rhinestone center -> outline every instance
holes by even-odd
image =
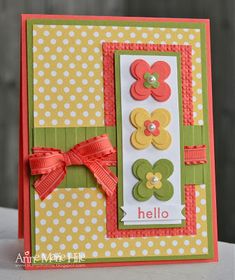
[[[152,132],[153,131],[156,129],[156,125],[153,123],[151,123],[150,125],[149,123],[148,130]]]
[[[157,79],[156,78],[154,75],[150,75],[148,79],[148,82],[151,84],[155,82],[156,82]]]
[[[151,183],[154,185],[158,183],[159,182],[159,178],[157,176],[153,176],[151,179]]]

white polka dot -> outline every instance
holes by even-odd
[[[39,40],[38,38],[38,43],[41,44],[45,43],[44,42],[44,41],[41,37]]]
[[[46,214],[48,217],[52,216],[52,211],[47,211]]]
[[[93,119],[92,119],[88,122],[90,122],[90,125],[95,125],[96,123],[97,122]]]
[[[159,255],[160,254],[160,250],[159,249],[155,249],[154,252],[155,255]]]
[[[74,250],[77,250],[79,246],[78,245],[77,243],[74,243],[72,246]]]
[[[65,244],[60,244],[60,248],[61,250],[65,250],[66,247]]]
[[[54,202],[53,205],[54,208],[58,208],[59,206],[58,202]]]
[[[46,242],[47,238],[45,236],[41,236],[41,239],[40,237],[41,242]]]
[[[65,109],[69,109],[70,108],[70,104],[69,103],[65,103],[64,106]]]
[[[84,111],[83,114],[84,117],[88,117],[89,115],[88,111]]]
[[[194,254],[196,253],[196,249],[195,248],[191,248],[190,251],[193,255]]]
[[[69,243],[72,239],[72,236],[71,235],[67,235],[66,238],[66,239]]]
[[[51,57],[51,60],[55,61],[57,57],[56,55],[51,55],[50,59]]]
[[[83,79],[82,82],[83,85],[87,85],[88,84],[88,80],[87,79]]]
[[[182,248],[180,248],[179,251],[180,254],[183,254],[184,253],[184,249]]]
[[[72,203],[68,201],[68,203],[67,201],[65,205],[68,209],[69,208],[72,206]]]
[[[182,34],[178,34],[177,37],[178,39],[182,39],[183,37],[183,35]]]
[[[105,251],[105,255],[106,257],[110,257],[111,253],[110,251]]]
[[[73,227],[72,230],[75,234],[76,233],[78,232],[78,228],[77,227]]]
[[[94,47],[94,52],[97,53],[101,52],[100,51],[100,50],[97,46],[95,49]]]
[[[98,215],[102,215],[103,214],[103,210],[101,209],[100,208],[97,212]]]
[[[72,223],[72,219],[68,218],[66,220],[66,224],[68,224],[68,225]]]
[[[64,66],[63,65],[62,63],[57,63],[57,65],[56,65],[58,69],[60,69]]]
[[[57,225],[59,224],[59,220],[57,218],[53,220],[53,222],[56,226]]]
[[[64,233],[66,231],[65,227],[60,227],[60,230],[59,228],[60,233]]]
[[[206,200],[205,199],[201,199],[200,203],[202,204],[200,205],[205,205],[206,204]]]
[[[57,93],[57,88],[56,87],[52,87],[51,90],[51,91],[55,93],[56,91]]]
[[[68,55],[64,55],[63,58],[66,62],[67,61],[69,60],[69,56]]]
[[[79,119],[78,118],[77,123],[78,125],[82,125],[83,124],[83,120]]]
[[[122,250],[118,250],[117,254],[118,256],[122,256],[123,255],[123,251]]]
[[[91,231],[91,227],[87,226],[86,225],[85,230],[86,232],[90,232]]]
[[[81,36],[84,37],[88,36],[87,35],[87,32],[83,31],[82,33],[81,31]]]
[[[40,71],[39,70],[38,75],[42,77],[42,75],[43,77],[45,73],[44,72],[44,71]]]
[[[205,247],[202,249],[203,253],[206,253],[204,254],[208,253],[208,248]]]
[[[94,41],[90,39],[88,41],[89,46],[90,45],[94,44]]]
[[[40,208],[42,208],[42,209],[46,207],[46,203],[45,202],[41,202],[40,204]]]
[[[44,82],[44,83],[48,85],[49,83],[50,85],[50,80],[49,79],[45,79]]]
[[[65,216],[65,211],[61,210],[60,212],[59,210],[59,215],[61,216]]]
[[[99,237],[95,234],[93,235],[92,236],[92,240],[97,240],[98,238]]]
[[[167,249],[167,254],[170,255],[172,254],[172,249],[168,248],[170,249]]]
[[[46,231],[48,232],[46,233],[50,233],[49,234],[53,232],[51,231],[53,231],[51,227],[48,227]]]
[[[94,72],[93,71],[89,71],[88,75],[90,76],[88,77],[93,77],[94,76]]]
[[[52,38],[50,41],[51,44],[54,45],[55,45],[57,41],[55,40],[57,39]]]
[[[200,239],[197,239],[196,242],[197,245],[201,245],[201,243],[202,243]]]
[[[85,220],[82,218],[80,218],[79,221],[80,224],[84,224]]]

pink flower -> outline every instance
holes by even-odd
[[[141,59],[136,59],[131,65],[130,71],[132,75],[137,81],[132,84],[130,91],[133,98],[137,100],[143,100],[152,95],[156,100],[161,102],[166,101],[170,97],[171,93],[171,89],[169,85],[165,81],[170,74],[171,70],[169,64],[163,61],[157,61],[151,66],[145,61]]]

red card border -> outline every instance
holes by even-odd
[[[74,16],[52,15],[28,14],[23,14],[21,20],[21,73],[20,122],[20,131],[19,135],[20,139],[19,146],[19,201],[18,205],[19,209],[19,230],[18,232],[19,238],[24,238],[24,252],[28,251],[31,256],[30,233],[30,203],[29,182],[29,178],[27,162],[29,145],[28,140],[28,108],[27,104],[28,100],[27,95],[27,59],[26,36],[26,23],[28,19],[38,19],[83,20],[108,20],[152,22],[180,22],[201,23],[205,24],[206,30],[206,49],[207,57],[208,101],[210,145],[210,160],[212,196],[212,209],[214,210],[212,214],[212,227],[214,251],[214,257],[210,259],[171,260],[126,262],[95,263],[89,264],[77,264],[55,265],[32,265],[30,262],[25,264],[25,270],[49,269],[53,268],[92,267],[128,266],[140,265],[157,264],[187,263],[200,262],[205,262],[218,261],[218,250],[217,243],[218,239],[217,228],[216,210],[215,181],[215,169],[213,121],[212,92],[211,62],[210,27],[210,23],[208,19],[193,19],[163,18],[119,17],[107,16]]]

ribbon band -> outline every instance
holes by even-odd
[[[116,165],[116,151],[113,147],[107,135],[105,134],[87,140],[76,145],[67,152],[62,152],[61,150],[52,148],[39,148],[37,147],[33,148],[33,154],[29,156],[29,162],[32,175],[41,175],[41,177],[35,181],[34,186],[41,199],[42,200],[46,198],[63,180],[66,174],[67,166],[76,165],[85,165],[93,174],[97,181],[108,196],[112,196],[115,190],[118,179],[109,169],[108,166],[112,166]]]

